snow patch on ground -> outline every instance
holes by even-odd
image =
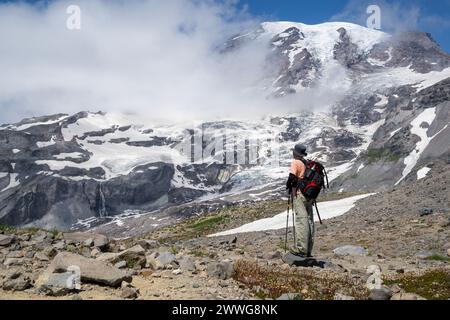
[[[394,137],[397,133],[403,129],[404,128],[399,128],[397,129],[390,134],[390,138]]]
[[[385,107],[388,103],[388,97],[387,97],[384,95],[382,95],[378,94],[378,97],[382,99],[373,106],[380,107]]]
[[[16,173],[11,173],[10,176],[10,180],[9,185],[2,190],[0,192],[4,192],[8,190],[16,187],[20,185],[20,181],[16,178],[18,178],[18,174]]]
[[[263,219],[244,225],[238,228],[215,234],[209,237],[214,237],[225,236],[244,233],[257,232],[272,230],[278,230],[286,228],[287,212],[284,212],[271,218]],[[318,203],[320,213],[323,220],[329,219],[343,215],[352,209],[355,205],[357,201],[373,195],[374,194],[366,194],[340,200]],[[289,221],[289,226],[292,227],[292,219],[290,216]]]
[[[413,150],[409,156],[404,159],[405,168],[403,172],[402,177],[396,184],[397,185],[405,179],[409,175],[416,165],[422,154],[435,136],[431,137],[428,136],[429,127],[424,128],[422,125],[424,123],[431,125],[434,121],[436,117],[436,108],[429,108],[424,111],[415,119],[411,123],[411,133],[419,137],[420,139],[416,146],[415,150]]]
[[[63,160],[69,158],[77,159],[83,157],[83,154],[78,152],[73,152],[75,153],[62,153],[54,156],[54,158],[55,158],[59,160]]]
[[[421,180],[427,177],[428,174],[431,170],[431,168],[425,167],[421,169],[417,172],[417,180]]]
[[[380,72],[362,76],[361,80],[355,89],[355,91],[364,91],[373,92],[374,90],[379,91],[389,88],[406,85],[412,85],[416,88],[418,92],[450,77],[450,67],[441,71],[433,71],[429,73],[423,74],[416,72],[408,67],[403,67],[401,68],[395,68]]]
[[[44,148],[55,144],[56,142],[56,136],[52,136],[51,140],[49,141],[40,141],[36,142],[37,147],[40,148]]]

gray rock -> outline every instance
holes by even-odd
[[[0,246],[8,246],[12,243],[14,239],[13,237],[8,235],[4,235],[0,234]]]
[[[169,252],[164,252],[160,254],[158,253],[154,253],[146,257],[147,264],[152,268],[155,270],[160,270],[168,268],[170,266],[176,262],[176,256]]]
[[[393,294],[391,290],[387,288],[382,288],[380,289],[376,289],[372,290],[369,296],[369,300],[390,300]]]
[[[18,238],[21,241],[25,241],[25,242],[30,240],[31,238],[32,237],[28,234],[21,234],[23,235],[19,235]]]
[[[137,245],[133,247],[123,251],[117,254],[115,258],[111,261],[117,263],[115,262],[126,261],[128,265],[129,264],[135,266],[144,267],[146,263],[145,253],[146,253],[145,249],[141,246]]]
[[[65,272],[67,273],[52,274],[44,285],[41,286],[38,290],[38,292],[51,296],[56,296],[54,297],[63,296],[69,294],[72,292],[77,291],[76,287],[73,283],[73,272]]]
[[[94,244],[94,246],[102,249],[108,245],[109,244],[109,240],[106,236],[98,234],[88,233],[77,232],[75,233],[66,233],[63,235],[65,240],[77,243],[83,243],[89,240],[93,240]]]
[[[302,295],[298,293],[287,293],[282,295],[276,300],[285,301],[289,301],[302,300]]]
[[[416,258],[423,260],[429,259],[431,257],[435,255],[433,252],[425,251],[424,252],[420,252],[416,254],[415,255]]]
[[[20,266],[24,264],[24,259],[22,258],[7,258],[4,262],[3,264],[6,266]]]
[[[422,217],[426,216],[431,215],[435,212],[434,211],[432,208],[423,208],[421,209],[420,210],[420,216]]]
[[[183,258],[179,260],[179,265],[181,270],[183,271],[194,272],[197,270],[194,262],[191,258],[187,257],[183,257]]]
[[[421,300],[428,300],[418,295],[413,293],[409,293],[399,292],[401,293],[397,293],[392,296],[391,300],[404,300],[408,301]]]
[[[234,264],[228,261],[223,261],[221,262],[215,262],[208,264],[207,271],[208,276],[211,277],[217,278],[222,280],[226,280],[232,278],[234,275]]]
[[[121,261],[115,264],[116,269],[117,268],[120,269],[125,269],[127,266],[127,262],[125,261]]]
[[[58,253],[57,250],[52,247],[47,247],[43,249],[42,253],[46,255],[50,258],[54,258],[57,254]]]
[[[141,240],[137,243],[146,250],[149,250],[158,248],[160,245],[158,241],[154,240]]]
[[[123,272],[115,267],[107,264],[101,261],[86,258],[82,256],[70,253],[60,253],[55,258],[50,265],[46,272],[48,274],[59,272],[64,272],[71,271],[68,269],[75,266],[80,269],[81,275],[81,281],[89,283],[93,283],[115,287],[121,286],[122,281],[131,282],[131,278],[128,274]]]
[[[99,249],[95,248],[91,251],[91,257],[96,258],[101,254],[101,251]]]
[[[263,259],[270,260],[274,260],[283,258],[282,257],[282,253],[280,251],[276,251],[274,252],[270,252],[263,255]]]
[[[24,291],[32,287],[31,280],[27,277],[22,276],[17,279],[6,280],[3,284],[2,286],[4,291]]]
[[[1,287],[6,291],[23,291],[28,289],[32,287],[31,281],[29,277],[16,270],[14,270],[6,274],[4,281],[2,282],[4,283],[0,283],[0,287]]]
[[[340,293],[336,293],[333,300],[338,301],[350,301],[355,300],[355,298],[351,296],[345,295]]]
[[[45,254],[41,252],[37,252],[34,257],[36,259],[40,261],[46,262],[51,260],[50,259],[46,254]]]
[[[121,293],[121,297],[124,299],[134,299],[138,298],[139,294],[139,290],[135,288],[131,287],[123,287]]]
[[[118,259],[118,253],[107,252],[109,253],[105,253],[99,254],[96,258],[96,260],[104,262],[114,263],[114,261],[118,261],[121,259]],[[91,254],[92,256],[92,251]]]
[[[173,270],[172,273],[174,275],[180,275],[184,272],[180,269],[175,269],[177,270]]]
[[[94,245],[94,240],[90,238],[86,240],[82,243],[85,245],[85,246],[90,248],[91,247]]]
[[[91,249],[88,247],[82,247],[80,253],[83,256],[87,258],[91,258]]]
[[[368,251],[364,248],[359,246],[347,245],[348,246],[343,246],[335,249],[333,252],[335,255],[342,256],[366,256],[368,255]]]
[[[66,247],[66,245],[64,241],[60,241],[56,243],[53,246],[54,249],[59,250],[64,250]]]
[[[19,251],[12,251],[8,253],[6,257],[9,258],[23,258],[25,254],[23,253],[25,252]]]

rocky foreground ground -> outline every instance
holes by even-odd
[[[359,202],[355,208],[345,215],[326,221],[323,226],[318,226],[315,250],[317,264],[297,267],[284,262],[284,230],[242,234],[234,236],[211,238],[206,236],[281,211],[282,202],[267,202],[230,208],[164,228],[145,236],[121,240],[109,239],[103,235],[88,233],[62,233],[31,229],[19,230],[2,227],[0,234],[0,299],[223,299],[232,300],[255,299],[364,299],[385,300],[450,299],[450,194],[446,186],[450,178],[450,170],[440,167],[425,179],[375,195]],[[73,282],[79,270],[81,275],[81,283]]]

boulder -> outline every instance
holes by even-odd
[[[73,233],[64,233],[64,240],[69,241],[77,243],[86,243],[90,240],[93,241],[93,244],[95,247],[102,248],[106,247],[109,243],[109,239],[105,236],[100,234],[86,233],[80,232],[77,232]]]
[[[194,262],[191,258],[187,257],[183,257],[183,258],[179,260],[179,265],[181,270],[184,271],[191,272],[195,272],[197,269]]]
[[[0,234],[0,246],[8,246],[14,241],[14,237],[8,235],[4,235]]]
[[[89,247],[89,248],[93,246],[94,246],[94,240],[91,238],[89,238],[83,242],[84,246]]]
[[[40,261],[46,262],[50,261],[50,258],[45,254],[41,252],[37,252],[34,257],[36,259]]]
[[[156,259],[163,265],[168,265],[173,263],[176,262],[176,257],[172,253],[166,252],[162,252],[164,253],[159,254],[157,258]]]
[[[118,254],[119,253],[101,253],[103,254],[99,254],[96,258],[96,260],[104,262],[113,263],[113,261],[117,260]],[[91,254],[92,256],[92,253]]]
[[[17,271],[12,271],[11,273],[7,274],[4,280],[0,285],[5,291],[23,291],[28,289],[32,287],[31,281],[29,277]]]
[[[137,266],[144,267],[146,263],[145,253],[146,253],[145,249],[141,246],[137,245],[133,247],[119,253],[117,255],[113,261],[115,263],[122,261],[126,261],[127,265],[130,266]]]
[[[59,241],[53,245],[53,248],[60,251],[63,250],[65,250],[66,246],[65,242],[63,241]]]
[[[412,293],[407,293],[399,292],[401,293],[394,294],[391,299],[392,300],[404,300],[408,301],[423,300],[427,300],[419,295]]]
[[[20,266],[24,264],[24,259],[22,258],[8,258],[4,261],[4,265],[9,267],[12,266]]]
[[[447,256],[450,257],[450,249],[447,249]]]
[[[70,271],[71,268],[79,268],[82,282],[92,283],[114,287],[120,286],[123,281],[131,282],[131,277],[127,274],[115,267],[104,262],[92,259],[86,258],[82,256],[70,253],[59,253],[54,259],[46,271],[47,279],[49,278],[52,273],[58,273]]]
[[[387,288],[379,288],[381,289],[376,289],[372,290],[369,296],[369,300],[381,301],[390,300],[392,296],[393,295],[391,290]]]
[[[342,256],[366,256],[368,255],[368,251],[364,248],[359,246],[347,245],[348,246],[344,246],[336,248],[333,252],[335,255]]]
[[[66,273],[53,274],[49,277],[45,284],[41,286],[38,290],[38,292],[51,296],[57,297],[66,295],[72,292],[77,291],[82,288],[76,286],[73,282],[73,276],[74,276],[72,272],[64,272]]]
[[[232,278],[234,275],[234,266],[232,262],[227,261],[224,261],[220,262],[215,262],[208,264],[207,271],[208,276],[211,277],[217,278],[222,280],[226,280]]]
[[[176,256],[169,252],[164,252],[162,253],[154,253],[146,257],[146,261],[149,267],[150,267],[154,270],[160,270],[165,269],[172,265],[172,264],[176,262]]]
[[[139,289],[134,288],[130,286],[126,286],[128,287],[123,287],[120,296],[124,299],[136,299],[139,295]]]
[[[96,258],[101,254],[101,251],[96,248],[94,248],[91,252],[91,257]]]
[[[9,258],[23,258],[25,256],[25,252],[21,251],[12,251],[8,253],[6,257]]]

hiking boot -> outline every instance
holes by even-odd
[[[300,258],[307,258],[309,257],[306,253],[296,250],[291,249],[290,252],[293,255]]]

